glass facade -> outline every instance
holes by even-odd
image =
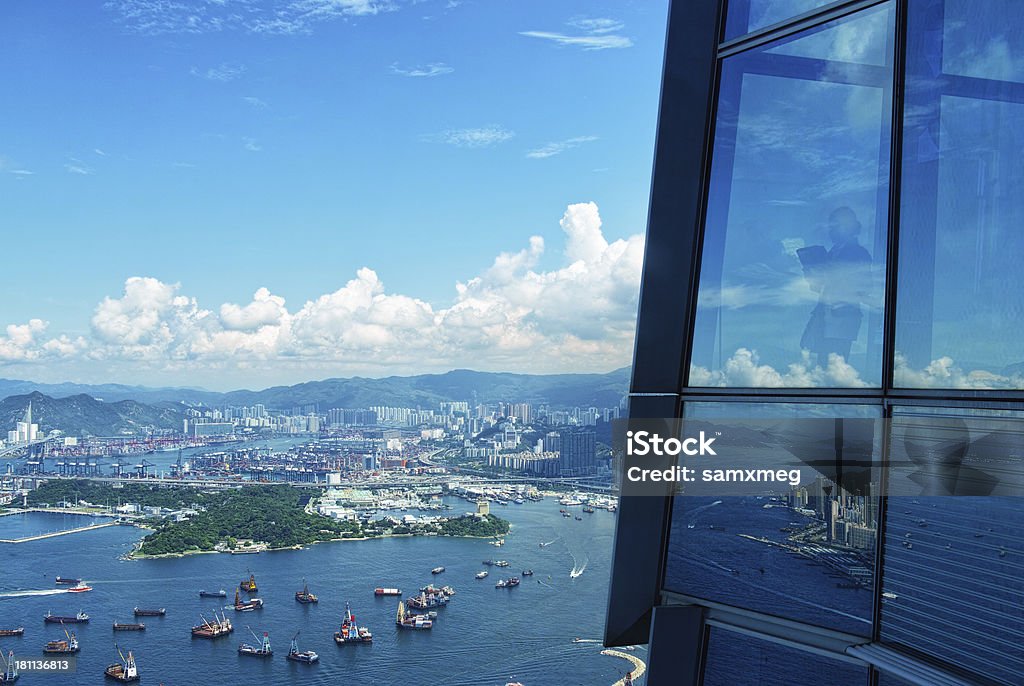
[[[672,298],[643,291],[637,350],[633,402],[658,400],[687,418],[879,418],[886,431],[871,458],[887,465],[877,489],[849,490],[824,480],[764,497],[666,496],[662,527],[645,540],[662,552],[651,578],[663,588],[661,603],[704,607],[703,632],[693,660],[705,684],[857,683],[867,685],[954,683],[1024,685],[1024,345],[1024,231],[1024,164],[1024,3],[1007,0],[901,0],[834,3],[707,0],[719,13],[714,22],[689,23],[694,8],[672,10],[663,98],[709,94],[703,125],[707,154],[670,181],[700,187],[702,203],[683,217],[659,197],[656,173],[651,211],[645,290],[654,265],[686,260],[691,269]],[[693,38],[704,30],[722,38],[707,65],[682,77],[674,53],[694,64]],[[611,597],[636,580],[619,571],[622,540],[636,534],[623,503]],[[685,326],[681,353],[655,346],[667,320]],[[658,156],[672,156],[679,120],[661,118]],[[654,613],[651,656],[657,661],[659,638],[682,630]],[[824,444],[817,459],[840,465],[844,457]],[[659,511],[648,505],[635,525],[646,525]]]

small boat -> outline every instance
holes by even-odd
[[[133,654],[129,651],[126,658],[117,648],[121,662],[112,664],[107,667],[105,671],[105,676],[120,682],[138,682],[140,678]]]
[[[226,590],[222,589],[218,591],[209,591],[203,590],[199,591],[199,597],[210,598],[222,598],[226,597]]]
[[[582,511],[585,513],[594,513],[596,510],[592,507],[588,505],[584,507]]]
[[[250,573],[249,579],[241,581],[239,585],[240,590],[245,591],[248,593],[255,593],[259,590],[255,579],[254,574]]]
[[[526,577],[527,576],[533,576],[534,573],[532,569],[522,570],[522,576]]]
[[[520,581],[519,577],[513,577],[507,580],[499,580],[496,584],[495,588],[511,588],[519,585]]]
[[[77,578],[56,576],[55,581],[56,584],[60,584],[75,585],[80,583],[81,579]]]
[[[401,589],[395,588],[389,588],[377,587],[374,592],[376,596],[401,596],[402,594]]]
[[[503,560],[499,560],[494,563],[495,566],[504,568],[510,566],[510,562]]]
[[[295,600],[300,603],[305,604],[318,603],[318,597],[315,595],[309,592],[308,586],[304,578],[303,582],[304,584],[302,590],[295,593]]]
[[[577,515],[575,517],[576,522],[577,521],[582,521],[583,519],[581,516]]]
[[[272,655],[272,649],[270,643],[268,632],[264,632],[262,638],[258,636],[248,627],[246,627],[257,641],[260,642],[258,646],[243,643],[238,646],[238,654],[260,657],[268,657]]]
[[[365,627],[359,627],[356,622],[356,618],[351,612],[349,604],[347,602],[346,607],[345,616],[339,631],[334,633],[334,640],[339,645],[358,643],[372,643],[372,633]]]
[[[68,593],[79,593],[88,592],[94,589],[86,584],[79,584],[67,590]]]
[[[495,564],[494,561],[489,559],[490,560],[485,560],[481,563],[487,566],[492,566]]]
[[[489,573],[486,571],[481,571],[475,575],[475,578],[479,580],[479,579],[483,579],[487,577]]]
[[[317,662],[319,658],[318,654],[313,651],[298,651],[297,638],[300,632],[297,632],[293,638],[287,656],[288,660],[309,664]]]
[[[48,623],[58,623],[62,624],[75,623],[87,623],[89,620],[89,615],[81,611],[74,616],[63,616],[53,615],[48,611],[43,620]]]
[[[431,572],[433,575],[439,574],[445,571],[445,567],[441,566],[439,566],[432,569]]]
[[[24,634],[24,627],[19,627],[12,629],[0,629],[0,637],[20,636]]]
[[[165,608],[153,609],[146,609],[135,607],[133,610],[134,616],[164,616],[166,612]]]
[[[144,631],[146,627],[144,623],[123,623],[113,622],[113,631]]]
[[[562,517],[567,518],[568,518],[572,517],[571,513],[566,512],[562,512]]]
[[[243,601],[241,598],[238,590],[237,589],[235,595],[234,610],[243,612],[248,611],[252,611],[263,607],[263,600],[259,598],[253,598],[247,601]]]
[[[55,640],[47,642],[43,648],[43,653],[68,654],[78,653],[79,649],[79,645],[76,637],[74,633],[68,633],[65,628],[65,633],[66,639],[62,640]]]

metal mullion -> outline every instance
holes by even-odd
[[[718,55],[722,58],[764,45],[813,27],[848,16],[864,9],[887,2],[889,0],[843,0],[796,16],[782,22],[758,29],[739,37],[723,42],[719,46]]]

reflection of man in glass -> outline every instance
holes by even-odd
[[[844,206],[836,209],[829,216],[829,236],[833,246],[827,250],[822,245],[800,248],[797,253],[811,288],[819,294],[819,300],[811,314],[800,341],[801,347],[815,353],[817,364],[826,367],[831,353],[848,360],[852,343],[858,336],[862,318],[861,303],[866,299],[870,286],[870,254],[857,240],[862,226],[851,208]]]

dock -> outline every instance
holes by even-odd
[[[89,525],[82,527],[58,531],[42,534],[16,539],[0,539],[0,544],[4,543],[9,544],[16,544],[46,539],[87,531],[99,529],[118,525],[118,521],[111,521],[98,524]]]
[[[634,683],[643,676],[646,670],[646,664],[634,655],[625,652],[609,649],[601,650],[601,654],[625,659],[633,664],[633,669],[630,673]],[[625,686],[627,678],[623,678],[615,682],[612,686]]]

